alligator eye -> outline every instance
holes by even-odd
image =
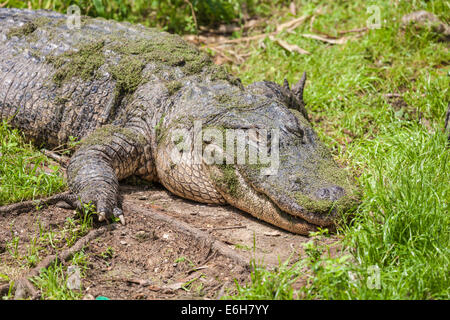
[[[304,134],[304,130],[303,129],[296,118],[294,118],[293,121],[288,121],[285,125],[286,130],[290,133],[294,135],[303,141]]]

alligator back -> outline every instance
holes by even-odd
[[[21,129],[28,137],[51,146],[65,143],[70,136],[82,138],[97,128],[110,123],[121,125],[137,110],[144,110],[149,120],[142,123],[154,123],[159,120],[154,118],[167,106],[171,91],[178,86],[178,79],[198,73],[207,65],[215,70],[209,58],[194,47],[186,43],[178,36],[136,25],[85,17],[81,17],[81,28],[68,28],[67,16],[53,12],[6,9],[0,9],[0,118],[9,120],[13,126]]]

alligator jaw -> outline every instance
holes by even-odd
[[[246,182],[238,170],[234,170],[234,174],[235,180],[231,182],[225,178],[223,170],[216,166],[211,166],[209,169],[213,180],[218,190],[229,204],[242,210],[257,218],[276,226],[294,233],[303,235],[307,235],[311,232],[317,231],[317,226],[297,216],[292,215],[283,211],[268,197],[264,194],[257,191]],[[230,193],[230,183],[232,182],[234,190]]]

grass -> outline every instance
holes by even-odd
[[[72,218],[68,217],[63,225],[59,227],[49,227],[47,230],[40,221],[39,211],[35,213],[33,226],[35,230],[33,234],[29,236],[30,240],[25,241],[16,235],[14,221],[10,224],[11,234],[10,240],[5,243],[5,253],[0,254],[0,281],[11,281],[11,285],[14,286],[14,280],[31,268],[35,267],[45,258],[49,255],[57,253],[74,245],[77,240],[89,232],[93,227],[93,215],[96,214],[92,206],[86,204],[81,212],[77,212],[77,218]],[[41,293],[41,299],[52,300],[68,300],[81,299],[83,295],[81,290],[72,290],[67,285],[69,275],[67,265],[76,266],[80,272],[80,279],[86,276],[87,262],[88,255],[82,250],[75,253],[65,265],[57,261],[49,267],[41,270],[40,274],[30,280]],[[12,290],[2,299],[14,299],[13,291]],[[111,248],[103,258],[109,259],[113,253]]]
[[[196,33],[200,27],[214,27],[221,23],[230,23],[239,21],[245,16],[270,16],[273,10],[283,4],[289,4],[290,0],[189,0],[155,0],[151,1],[145,0],[117,0],[113,1],[101,0],[30,0],[26,1],[20,0],[8,0],[5,7],[40,9],[48,9],[66,13],[74,13],[68,9],[72,5],[78,5],[81,14],[91,16],[143,24],[149,27],[156,27],[176,33]]]
[[[423,3],[418,1],[406,2],[377,1],[382,13],[382,27],[368,32],[357,40],[334,46],[299,36],[299,34],[322,32],[337,36],[337,30],[347,30],[364,26],[368,16],[364,2],[304,2],[300,4],[304,13],[314,14],[320,5],[322,14],[316,16],[312,24],[307,23],[291,34],[285,33],[280,36],[283,40],[309,51],[311,55],[301,55],[289,53],[268,39],[264,40],[264,49],[255,46],[252,55],[246,63],[233,69],[245,83],[267,79],[280,83],[286,78],[293,84],[305,70],[309,77],[305,93],[308,111],[316,123],[315,127],[321,137],[332,149],[336,159],[354,170],[364,194],[363,202],[350,225],[343,226],[338,232],[347,253],[334,258],[328,254],[328,248],[309,243],[309,249],[320,253],[318,260],[312,260],[308,255],[300,257],[287,272],[281,268],[272,272],[259,265],[250,283],[244,286],[238,285],[234,298],[254,299],[292,298],[292,286],[285,286],[284,293],[276,292],[283,280],[301,279],[308,284],[296,291],[294,297],[309,299],[446,299],[450,298],[449,264],[450,222],[449,213],[450,185],[449,150],[446,136],[442,131],[445,110],[450,99],[449,89],[448,44],[437,41],[437,36],[428,30],[399,31],[400,21],[404,14],[419,10],[434,12],[441,20],[448,21],[448,2],[438,1]],[[402,94],[403,98],[391,99],[383,95],[390,93]]]
[[[297,82],[304,70],[308,75],[305,97],[308,111],[322,140],[331,148],[337,161],[352,169],[365,196],[350,225],[342,225],[337,232],[343,250],[338,256],[330,254],[331,248],[320,244],[320,238],[328,236],[326,230],[318,233],[305,245],[304,254],[280,263],[276,270],[269,270],[264,265],[255,264],[250,283],[236,285],[236,289],[227,298],[244,299],[450,299],[449,267],[450,219],[449,211],[450,187],[449,149],[447,139],[442,129],[445,111],[450,98],[449,85],[450,69],[448,63],[450,59],[448,44],[439,41],[437,35],[428,30],[399,29],[402,15],[419,10],[434,12],[443,21],[449,21],[449,3],[445,1],[339,1],[317,1],[295,1],[300,15],[311,14],[315,20],[308,20],[292,33],[282,32],[279,37],[308,51],[311,55],[301,55],[288,52],[269,39],[245,47],[251,54],[244,64],[231,68],[246,84],[265,79],[281,83],[285,77],[292,83]],[[36,186],[36,172],[21,176],[28,166],[22,164],[34,151],[17,140],[18,132],[7,130],[4,124],[1,128],[2,156],[9,155],[10,168],[0,172],[0,203],[13,202],[40,194],[48,194],[57,190],[58,183],[50,184],[41,190],[41,182]],[[379,6],[381,15],[381,28],[370,30],[357,39],[340,45],[333,45],[302,37],[303,33],[323,33],[340,37],[338,31],[364,27],[370,15],[366,8],[373,4]],[[280,16],[280,23],[293,18],[284,10]],[[2,181],[15,181],[14,187],[6,188]],[[394,93],[402,96],[389,98],[385,95]],[[276,25],[267,27],[266,32],[274,31]],[[17,173],[8,178],[9,169]],[[14,244],[9,248],[14,254]]]
[[[67,285],[68,278],[67,269],[60,263],[55,262],[55,263],[46,269],[42,270],[39,276],[33,278],[31,281],[41,293],[41,299],[48,300],[80,300],[83,296],[81,290],[71,290]],[[72,260],[72,265],[76,266],[81,265],[81,268],[85,268],[85,256],[83,252],[76,255]]]
[[[25,200],[38,198],[56,193],[64,189],[65,185],[62,175],[59,170],[59,166],[50,164],[48,159],[34,148],[30,143],[26,143],[21,133],[17,130],[11,130],[5,121],[1,121],[0,126],[0,205],[4,205]],[[43,170],[46,166],[48,171]]]

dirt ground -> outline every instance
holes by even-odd
[[[109,230],[88,245],[84,250],[87,256],[88,267],[82,280],[82,294],[85,299],[92,299],[101,295],[113,299],[216,299],[235,288],[234,280],[244,283],[250,279],[250,271],[247,265],[252,258],[270,268],[276,267],[280,261],[286,261],[292,254],[297,258],[303,244],[311,238],[292,234],[258,220],[243,212],[232,207],[200,204],[174,196],[160,186],[121,186],[121,193],[124,198],[123,206],[127,223],[123,226],[117,223]],[[67,217],[74,217],[74,210],[52,206],[38,211],[0,217],[0,274],[6,274],[12,279],[16,279],[30,271],[13,257],[7,247],[14,237],[19,239],[17,249],[20,257],[29,254],[30,245],[38,233],[39,227],[44,230],[62,231]],[[50,241],[45,248],[46,253],[56,253]],[[332,242],[336,239],[332,237],[325,240]],[[61,241],[61,246],[66,246],[65,241]],[[5,283],[0,277],[0,285]],[[66,248],[59,246],[58,251]]]

